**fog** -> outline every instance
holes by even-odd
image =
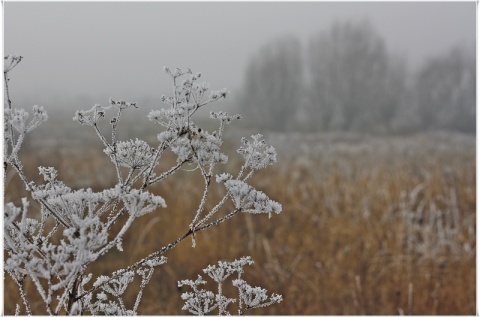
[[[16,54],[24,56],[22,63],[11,75],[11,90],[16,102],[25,107],[36,104],[51,108],[72,109],[89,107],[95,103],[107,103],[109,97],[134,101],[149,105],[157,104],[161,95],[170,91],[168,77],[162,72],[163,66],[189,68],[196,72],[202,72],[212,89],[228,88],[231,92],[230,103],[239,104],[244,93],[246,69],[262,47],[284,37],[296,38],[302,47],[308,47],[313,38],[327,31],[336,23],[367,21],[376,34],[382,39],[389,54],[401,57],[405,70],[409,74],[414,73],[431,58],[444,55],[455,46],[475,48],[475,2],[451,3],[378,2],[368,3],[354,2],[257,3],[253,2],[233,3],[144,2],[140,3],[112,2],[108,3],[30,2],[5,2],[4,7],[4,54]]]
[[[474,315],[475,311],[476,231],[476,2],[349,2],[229,2],[139,2],[4,2],[4,52],[5,56],[4,123],[4,225],[5,315],[71,314],[166,315],[186,314],[185,304],[199,299],[205,311],[243,314],[265,296],[260,287],[249,288],[240,277],[273,293],[282,295],[285,301],[268,307],[262,301],[257,315]],[[244,274],[231,274],[218,295],[205,292],[198,279],[193,294],[184,282],[209,265],[249,255],[257,262]],[[168,266],[152,270],[168,255]],[[242,296],[231,305],[231,293]],[[190,67],[193,73],[175,69]]]

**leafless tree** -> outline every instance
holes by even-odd
[[[299,41],[291,37],[285,37],[269,43],[262,48],[250,63],[246,71],[243,93],[240,102],[243,111],[248,120],[257,126],[261,126],[266,129],[283,130],[287,128],[293,121],[298,106],[303,95],[302,89],[303,85],[303,77],[301,51],[301,46]]]
[[[367,21],[359,22],[337,22],[328,30],[312,38],[308,50],[308,71],[309,78],[308,97],[308,116],[311,125],[320,126],[324,129],[359,130],[368,130],[375,128],[390,129],[393,120],[402,101],[402,97],[405,91],[403,63],[389,54],[382,38],[378,35]]]
[[[433,59],[426,63],[419,72],[416,78],[416,84],[417,110],[423,128],[428,129],[452,129],[467,132],[471,132],[475,131],[476,101],[476,83],[475,56],[465,48],[456,47],[447,54]]]

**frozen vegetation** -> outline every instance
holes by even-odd
[[[46,105],[33,109],[25,122],[26,112],[14,109],[11,121],[15,144],[7,147],[6,158],[11,160],[5,172],[5,208],[17,217],[4,218],[10,234],[32,248],[17,256],[20,271],[5,274],[5,313],[49,313],[43,297],[48,299],[50,286],[71,278],[62,274],[76,261],[71,246],[81,242],[84,258],[95,257],[99,247],[109,251],[88,264],[76,293],[85,295],[70,311],[84,313],[123,312],[153,315],[161,314],[198,313],[300,315],[470,315],[475,313],[476,235],[476,138],[472,134],[453,131],[447,127],[420,132],[409,131],[390,133],[339,131],[284,133],[260,126],[249,129],[250,118],[224,127],[239,117],[216,112],[213,118],[202,120],[203,115],[224,105],[218,102],[198,109],[188,129],[183,129],[178,141],[170,141],[170,131],[182,126],[182,121],[166,119],[172,114],[172,100],[165,96],[166,110],[153,110],[142,125],[138,113],[147,106],[113,101],[109,104],[78,112],[76,118],[88,128],[50,111],[49,120],[44,122]],[[173,146],[163,152],[148,180],[157,182],[144,187],[144,170],[155,161],[155,154],[164,140]],[[66,267],[60,266],[51,280],[40,277],[51,271],[40,263],[54,263],[52,257],[63,257]],[[54,313],[66,288],[51,290],[51,309]],[[67,291],[59,313],[67,313],[70,295]],[[61,222],[85,226],[83,231],[68,230]],[[58,220],[37,200],[43,198],[58,216]],[[179,87],[193,74],[188,73],[174,79]],[[10,155],[20,137],[23,143],[15,157]],[[124,184],[134,184],[129,190],[120,186],[119,174]],[[110,224],[109,235],[101,237],[104,227]],[[134,219],[127,231],[121,232],[130,218]],[[287,212],[269,220],[281,208]],[[205,230],[208,224],[220,224],[213,230]],[[34,129],[31,133],[23,137],[21,131]],[[17,237],[17,226],[26,236]],[[37,270],[32,278],[25,270]],[[212,174],[209,163],[217,162]],[[37,250],[45,250],[45,261]],[[258,128],[263,128],[263,137],[258,135]],[[12,257],[6,249],[5,259]],[[216,94],[222,99],[223,89]],[[30,307],[23,304],[22,295]],[[23,256],[30,260],[26,266]]]
[[[172,96],[161,96],[166,108],[150,111],[148,119],[159,126],[157,141],[152,145],[140,139],[118,140],[117,129],[126,114],[139,106],[135,103],[110,99],[107,106],[96,104],[91,109],[77,111],[73,120],[94,130],[113,166],[116,185],[100,190],[85,188],[74,189],[61,181],[56,168],[39,166],[38,170],[44,181],[38,182],[30,180],[19,157],[23,141],[48,118],[45,108],[34,105],[30,113],[23,109],[16,108],[9,93],[9,73],[21,60],[21,56],[7,56],[4,61],[5,93],[6,99],[4,111],[4,184],[8,172],[13,169],[20,178],[30,195],[22,198],[20,205],[9,202],[5,203],[4,225],[5,271],[18,286],[22,305],[17,303],[16,314],[33,314],[33,308],[25,288],[26,281],[33,283],[43,302],[44,312],[54,315],[61,313],[72,315],[84,314],[133,315],[138,313],[145,288],[152,278],[155,269],[167,263],[166,254],[189,236],[193,247],[196,245],[197,233],[223,223],[239,213],[264,214],[281,213],[282,206],[248,184],[249,179],[258,171],[276,162],[276,152],[259,134],[243,139],[238,152],[244,161],[238,172],[216,174],[219,165],[226,165],[229,157],[221,151],[225,127],[241,117],[220,111],[211,113],[210,117],[218,123],[215,131],[208,131],[197,126],[192,119],[198,110],[227,96],[228,90],[211,91],[206,84],[197,82],[201,75],[185,70],[164,68],[173,81]],[[160,213],[171,212],[167,206],[175,197],[164,197],[154,194],[148,190],[187,167],[192,172],[198,173],[203,180],[203,193],[192,215],[190,225],[178,234],[178,238],[128,266],[105,275],[88,272],[91,264],[104,259],[111,250],[123,251],[124,236],[134,222],[152,212]],[[283,296],[274,294],[268,297],[265,289],[250,286],[242,277],[244,265],[254,263],[249,256],[230,262],[219,262],[218,267],[210,266],[204,270],[218,285],[218,294],[198,289],[204,282],[200,277],[196,281],[182,280],[178,284],[191,286],[194,292],[186,292],[181,296],[185,303],[184,309],[195,314],[217,313],[226,314],[235,299],[224,296],[221,291],[221,283],[231,274],[238,274],[232,284],[238,289],[238,313],[243,314],[249,309],[267,306],[281,301]],[[215,181],[223,188],[223,196],[214,204],[206,204]],[[137,287],[134,305],[127,306],[124,294],[128,287]],[[167,152],[176,156],[174,164],[167,168],[158,168]],[[110,136],[101,131],[105,125],[111,128]]]

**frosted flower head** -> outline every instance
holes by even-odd
[[[29,114],[23,109],[16,109],[15,107],[11,113],[10,119],[10,123],[16,131],[20,133],[24,133],[26,131],[27,121]]]
[[[108,283],[104,283],[101,287],[104,291],[113,295],[117,297],[121,296],[125,291],[127,287],[133,280],[135,273],[130,271],[125,273],[117,278],[113,278],[108,281]],[[102,278],[101,280],[102,282],[106,279]]]
[[[228,124],[234,121],[235,120],[240,120],[241,118],[241,116],[237,114],[232,116],[228,115],[228,113],[221,111],[217,112],[210,112],[210,118],[217,119],[221,121],[222,123],[227,124]]]
[[[232,175],[231,175],[227,173],[223,173],[219,175],[216,175],[216,182],[219,183],[224,182],[228,180],[232,179]]]
[[[116,146],[116,152],[113,151],[112,147],[108,147],[103,151],[112,158],[112,160],[116,159],[119,165],[125,167],[135,169],[139,169],[150,164],[154,158],[154,154],[155,150],[151,147],[143,140],[135,139],[137,140],[131,140],[118,142]]]
[[[177,134],[171,129],[169,129],[162,132],[157,135],[157,138],[160,143],[170,143],[175,138]]]
[[[253,213],[267,213],[271,218],[271,213],[274,212],[278,214],[282,211],[282,207],[279,203],[274,201],[269,198],[262,192],[255,189],[241,180],[225,180],[225,186],[228,191],[228,194],[231,198],[236,208],[240,209],[244,212]]]
[[[73,118],[73,120],[83,125],[89,125],[91,126],[96,125],[99,119],[105,117],[106,110],[107,110],[112,106],[104,107],[98,104],[96,104],[89,110],[76,111],[75,115]]]
[[[129,102],[122,100],[116,101],[111,98],[110,97],[109,102],[110,106],[112,106],[118,109],[126,109],[130,107],[138,108],[137,104],[134,102]]]
[[[6,121],[8,121],[12,126],[18,133],[26,133],[30,132],[40,125],[40,124],[48,119],[47,113],[42,106],[34,105],[32,109],[33,111],[33,117],[28,123],[27,121],[29,117],[29,113],[23,109],[13,108],[12,110],[8,109],[4,110]]]
[[[171,144],[171,150],[178,156],[177,161],[178,162],[186,161],[199,164],[203,166],[215,164],[217,163],[224,164],[228,161],[228,156],[221,152],[220,150],[222,143],[221,139],[206,131],[199,128],[192,123],[179,138],[178,136]]]
[[[271,146],[267,146],[266,143],[261,134],[251,136],[252,140],[244,138],[241,140],[243,144],[237,151],[240,154],[245,158],[247,164],[251,169],[256,170],[264,168],[276,162],[276,153],[275,149]]]
[[[151,212],[160,207],[166,208],[166,204],[164,199],[160,196],[156,196],[148,192],[143,192],[137,189],[131,189],[130,191],[122,194],[122,199],[129,213],[134,216],[139,217]]]
[[[59,175],[54,167],[44,167],[40,166],[39,168],[38,166],[39,174],[43,176],[45,181],[48,182],[53,182],[56,178]]]
[[[237,287],[240,292],[240,296],[247,307],[248,308],[265,307],[271,305],[275,303],[280,303],[283,299],[281,295],[276,294],[272,294],[269,301],[266,301],[270,298],[267,295],[267,290],[260,287],[253,287],[247,284],[244,280],[240,279],[233,280],[233,285]]]
[[[255,263],[254,262],[250,256],[246,256],[244,257],[243,257],[238,260],[237,259],[232,262],[229,262],[228,265],[228,271],[230,272],[234,272],[243,273],[243,267],[247,265],[252,265]]]
[[[27,128],[27,132],[31,131],[37,127],[43,122],[47,121],[48,117],[48,113],[44,110],[43,106],[34,105],[33,108],[33,116],[32,120]]]
[[[238,289],[239,299],[239,314],[243,315],[246,310],[254,308],[265,307],[282,301],[282,295],[272,294],[269,298],[266,290],[260,287],[252,287],[246,281],[241,278],[244,266],[253,264],[253,260],[249,256],[230,262],[231,261],[218,261],[218,266],[214,265],[210,265],[203,270],[218,286],[218,293],[216,294],[199,288],[206,283],[199,274],[196,281],[190,280],[183,280],[178,282],[178,287],[190,286],[193,291],[184,293],[180,296],[185,302],[183,309],[197,315],[203,315],[217,308],[220,315],[230,315],[228,308],[229,304],[238,300],[224,296],[222,290],[228,277],[235,273],[238,273],[231,284]]]
[[[226,98],[227,94],[229,94],[229,91],[225,88],[217,91],[211,91],[209,98],[212,100],[217,100],[221,98]]]
[[[4,210],[4,230],[6,230],[9,226],[9,225],[13,223],[17,216],[21,213],[21,209],[17,207],[12,203],[10,202],[4,207],[6,207]]]
[[[185,302],[184,307],[183,305],[182,310],[187,310],[191,313],[197,315],[203,315],[207,314],[215,309],[218,306],[214,304],[215,296],[213,292],[204,290],[201,290],[195,293],[184,293],[180,296]]]
[[[8,55],[4,57],[4,73],[7,73],[20,63],[23,58],[22,56],[12,55]]]

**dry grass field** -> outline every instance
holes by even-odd
[[[256,263],[246,269],[245,278],[252,285],[258,285],[284,296],[283,303],[250,312],[256,314],[335,315],[339,314],[360,315],[371,314],[394,315],[402,314],[429,315],[475,315],[476,193],[475,137],[437,133],[408,136],[376,137],[362,137],[351,135],[267,135],[267,139],[277,148],[279,162],[255,176],[250,183],[283,205],[283,213],[272,217],[241,214],[220,226],[198,233],[195,249],[188,238],[167,254],[168,263],[158,268],[145,293],[139,313],[147,315],[172,314],[186,314],[176,282],[181,279],[194,279],[209,264],[250,255]],[[92,269],[96,274],[107,274],[131,263],[173,241],[186,231],[202,193],[201,178],[182,170],[162,184],[149,190],[166,198],[168,207],[150,214],[138,220],[125,239],[122,253],[115,251],[100,259]],[[35,180],[40,181],[36,165],[52,165],[58,169],[60,179],[73,188],[88,186],[97,191],[114,184],[113,167],[95,139],[75,143],[76,131],[69,138],[70,146],[61,143],[43,144],[41,135],[32,139],[22,153],[26,173]],[[21,302],[14,284],[7,275],[4,282],[5,314],[13,314],[17,303]],[[8,172],[4,201],[16,201],[26,193],[17,177]],[[239,144],[239,138],[232,138],[227,150],[230,160],[225,170],[233,169],[239,166],[234,150]],[[44,315],[43,303],[32,301],[32,311]],[[34,286],[27,281],[26,288],[29,295],[34,293]],[[126,305],[132,305],[134,290],[126,289],[132,293],[131,303],[127,295]]]

